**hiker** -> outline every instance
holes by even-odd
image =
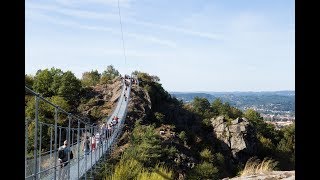
[[[106,138],[106,129],[107,131],[106,125],[104,122],[103,125],[101,127],[101,135],[104,137],[102,137],[104,141]]]
[[[120,119],[116,116],[115,116],[112,121],[112,124],[115,125],[118,123],[118,119]]]
[[[73,153],[68,146],[68,144],[67,140],[65,140],[63,145],[58,149],[58,159],[60,163],[59,176],[58,180],[59,179],[66,179],[64,178],[66,175],[67,179],[69,179],[70,171],[70,166],[67,166],[71,159],[73,159]]]
[[[87,155],[90,153],[90,143],[89,136],[86,136],[86,139],[83,144],[83,150],[86,156]]]
[[[112,123],[108,124],[107,131],[107,136],[109,137],[111,133],[112,129],[112,124],[110,124]]]
[[[101,134],[97,133],[95,137],[96,139],[96,141],[97,147],[101,147],[102,145],[102,138]]]
[[[93,152],[96,148],[96,140],[93,134],[91,137],[91,148]]]
[[[65,140],[63,145],[60,148],[59,146],[58,153],[58,158],[59,158],[58,160],[60,161],[61,167],[63,167],[67,165],[69,161],[68,160],[69,157],[68,157],[70,153],[70,159],[73,159],[73,153],[70,149],[70,148],[67,147],[68,143],[67,140]]]
[[[114,126],[118,123],[117,122],[114,118],[112,121],[113,126]]]

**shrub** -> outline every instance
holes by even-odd
[[[255,174],[268,172],[273,171],[276,166],[277,166],[278,162],[277,162],[272,159],[268,158],[264,158],[263,161],[261,161],[255,157],[252,157],[247,161],[243,171],[242,170],[241,176],[253,175]]]

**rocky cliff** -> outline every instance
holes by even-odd
[[[88,88],[84,95],[84,99],[87,100],[81,104],[78,108],[78,109],[82,114],[82,115],[90,118],[91,119],[98,121],[110,115],[115,107],[119,97],[121,93],[122,87],[121,79],[119,78],[115,78],[112,82],[111,84],[99,84],[95,86]]]
[[[229,151],[234,159],[239,161],[244,162],[252,155],[256,152],[257,148],[257,141],[254,128],[251,127],[247,119],[243,118],[238,118],[234,120],[228,120],[223,116],[219,116],[219,117],[211,119],[213,130],[214,135],[218,140],[222,141],[222,146],[225,151]]]

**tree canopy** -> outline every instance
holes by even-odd
[[[100,83],[104,84],[106,83],[108,83],[106,84],[111,83],[111,81],[115,78],[120,76],[120,73],[111,65],[107,66],[107,69],[104,71],[103,72],[100,79]]]
[[[100,80],[101,76],[101,75],[97,70],[93,70],[89,72],[84,72],[82,75],[82,77],[81,82],[83,86],[94,86],[98,84]]]

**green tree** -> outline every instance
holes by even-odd
[[[213,162],[214,158],[214,157],[211,151],[207,148],[206,148],[200,152],[200,156],[203,161],[212,162]]]
[[[247,109],[244,114],[244,117],[248,119],[248,120],[253,122],[255,123],[259,123],[257,122],[263,121],[263,119],[258,112],[252,109]]]
[[[163,114],[159,112],[155,112],[154,114],[156,119],[157,119],[158,122],[163,123],[164,121],[165,115],[163,115]]]
[[[240,110],[234,107],[231,107],[229,115],[230,118],[235,119],[239,117],[242,117],[243,116],[243,112]]]
[[[100,83],[105,84],[111,83],[111,81],[115,78],[120,76],[120,73],[111,65],[107,66],[107,69],[104,71],[103,72],[101,76]]]
[[[135,180],[138,175],[143,169],[143,168],[142,164],[138,161],[131,157],[132,158],[126,159],[128,158],[121,158],[120,161],[115,167],[114,173],[112,175],[111,180],[118,180],[122,179],[131,180]]]
[[[38,108],[38,114],[40,121],[51,123],[54,123],[53,116],[54,118],[55,112],[55,108],[42,100],[39,99]],[[46,99],[56,105],[68,112],[70,111],[70,106],[67,102],[63,97],[56,96],[52,96],[52,97]],[[28,102],[25,111],[25,116],[30,119],[34,119],[35,117],[35,98],[31,98]],[[60,112],[59,118],[59,122],[63,122],[61,121],[66,118],[66,115],[61,113]]]
[[[58,91],[58,95],[65,98],[69,104],[73,104],[80,99],[78,97],[82,87],[81,84],[80,80],[76,78],[74,74],[70,71],[66,71],[62,76],[61,80],[61,84]]]
[[[197,97],[195,97],[192,103],[193,106],[196,112],[202,115],[204,115],[204,113],[210,109],[210,105],[209,101],[205,98]]]
[[[83,86],[94,86],[98,84],[100,80],[101,76],[101,74],[96,70],[89,72],[85,72],[82,74],[82,78],[81,81]]]
[[[259,141],[258,148],[259,148],[258,152],[260,156],[264,157],[271,156],[273,155],[275,150],[275,146],[269,138],[266,138],[260,134],[257,135]]]
[[[155,127],[151,125],[145,126],[141,125],[139,120],[135,123],[135,127],[132,133],[131,140],[130,138],[131,144],[132,144],[136,145],[129,150],[128,149],[128,153],[132,156],[136,157],[139,161],[143,162],[147,165],[153,165],[157,163],[158,159],[162,157],[162,152],[161,143],[159,135],[155,132]]]
[[[179,136],[180,139],[184,142],[186,142],[187,138],[185,131],[181,131],[178,136]]]
[[[58,91],[61,84],[62,75],[65,73],[60,69],[52,67],[50,70],[51,75],[53,80],[51,86],[50,85],[50,90],[53,94],[54,95],[58,95]]]
[[[49,97],[53,95],[53,93],[51,89],[51,85],[53,81],[53,78],[51,73],[52,72],[47,69],[43,70],[39,70],[34,78],[34,82],[32,87],[34,91],[41,94],[45,97]]]
[[[216,167],[211,163],[205,161],[201,163],[196,165],[188,174],[188,178],[186,179],[195,180],[207,180],[218,179],[218,171],[217,167]]]
[[[211,106],[213,110],[214,115],[219,115],[221,111],[221,109],[223,105],[222,100],[219,98],[215,99],[211,104]]]
[[[283,137],[280,141],[277,146],[277,156],[280,162],[280,167],[285,170],[290,170],[294,169],[295,165],[295,125],[293,124],[288,126],[287,126],[280,130],[282,131]]]
[[[68,112],[69,112],[71,108],[70,107],[70,106],[64,98],[59,96],[52,96],[50,99],[51,102],[56,105]],[[54,112],[54,110],[53,106],[51,106],[52,108],[52,112]]]
[[[257,134],[260,134],[266,138],[271,140],[273,144],[278,144],[278,143],[280,140],[280,136],[279,131],[276,130],[274,125],[270,124],[267,124],[263,119],[258,112],[252,109],[245,110],[244,117],[248,119],[250,123],[254,126],[257,132]]]
[[[27,75],[26,73],[25,78],[25,85],[30,88],[32,89],[34,82],[34,77],[31,75]]]

